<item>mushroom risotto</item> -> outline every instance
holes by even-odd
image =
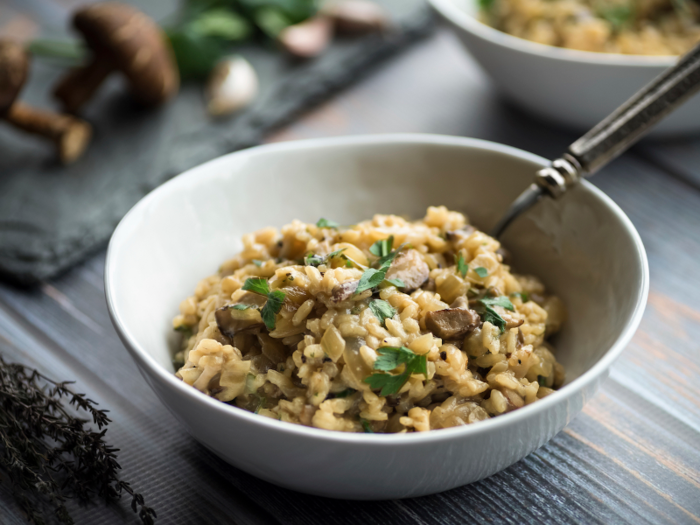
[[[313,225],[295,221],[281,229],[267,228],[243,236],[243,251],[222,265],[218,273],[199,282],[192,296],[183,300],[173,326],[183,334],[181,350],[175,356],[178,377],[207,395],[265,417],[330,430],[385,433],[424,431],[469,424],[515,410],[549,395],[564,382],[564,372],[546,338],[558,331],[566,315],[561,300],[547,293],[538,278],[513,274],[499,242],[469,225],[464,214],[430,206],[424,219],[413,222],[395,215],[375,215],[373,219],[346,228],[323,218]]]
[[[500,30],[518,37],[544,44],[586,51],[646,55],[680,55],[690,50],[700,39],[700,4],[693,0],[479,0],[482,21]]]

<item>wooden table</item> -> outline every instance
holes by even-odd
[[[244,524],[411,523],[700,523],[700,230],[700,139],[664,143],[642,144],[606,168],[592,181],[620,205],[638,228],[648,252],[651,271],[651,290],[648,307],[639,331],[613,368],[609,379],[573,422],[545,446],[506,470],[483,481],[434,496],[399,501],[351,502],[313,497],[278,488],[229,466],[196,443],[163,407],[141,377],[110,324],[103,295],[104,251],[60,278],[28,291],[0,285],[0,351],[8,358],[36,366],[57,379],[76,378],[78,388],[111,410],[110,441],[119,447],[123,474],[158,512],[161,523],[240,523]],[[435,36],[414,46],[344,93],[268,139],[272,141],[346,134],[392,132],[427,132],[477,137],[502,142],[549,157],[559,154],[576,136],[538,121],[501,101],[487,79],[449,33],[440,30]],[[126,506],[73,508],[76,523],[137,523]],[[6,489],[0,495],[0,523],[25,523]]]

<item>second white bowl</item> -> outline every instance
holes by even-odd
[[[580,132],[589,130],[650,81],[676,62],[677,56],[643,56],[586,52],[549,46],[518,38],[497,30],[478,21],[477,0],[429,0],[434,8],[448,24],[470,53],[490,76],[504,96],[532,114]],[[657,125],[650,135],[657,138],[695,133],[700,132],[700,96],[696,96]]]

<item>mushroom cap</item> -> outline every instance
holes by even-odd
[[[5,115],[15,101],[27,79],[29,67],[29,56],[21,45],[8,40],[0,40],[0,116]]]
[[[74,28],[82,34],[87,44],[94,52],[97,59],[108,60],[127,77],[135,97],[141,102],[148,105],[160,104],[176,93],[179,87],[179,76],[172,51],[163,32],[155,22],[142,12],[129,5],[116,2],[104,2],[90,5],[79,10],[74,15],[73,22]]]

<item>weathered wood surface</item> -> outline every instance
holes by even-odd
[[[333,523],[553,523],[662,523],[675,524],[700,523],[700,271],[700,139],[662,144],[642,144],[601,172],[592,181],[616,201],[635,223],[647,248],[651,270],[651,295],[640,329],[614,366],[609,380],[567,428],[534,454],[491,478],[438,495],[410,500],[365,503],[340,501],[302,495],[270,485],[224,464],[189,437],[148,388],[112,329],[103,300],[103,252],[66,275],[29,291],[0,286],[0,353],[35,366],[58,378],[77,378],[79,388],[111,410],[114,421],[107,436],[120,447],[124,478],[132,481],[158,511],[162,523],[322,524]],[[500,101],[481,72],[448,34],[442,32],[386,65],[382,71],[268,139],[272,141],[342,134],[405,131],[465,135],[499,141],[550,157],[560,153],[575,135],[548,127]],[[78,523],[137,523],[125,507],[74,509]],[[0,494],[0,523],[24,523],[7,492]]]

